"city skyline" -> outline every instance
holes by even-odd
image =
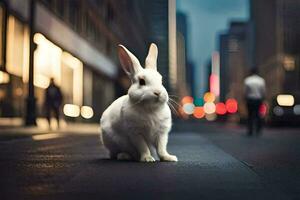
[[[198,0],[188,0],[190,1],[177,0],[177,10],[186,14],[188,21],[188,29],[187,33],[188,37],[187,45],[189,50],[188,58],[195,63],[195,74],[201,76],[200,78],[194,77],[196,82],[195,89],[195,94],[197,97],[201,96],[205,92],[205,88],[207,88],[205,67],[211,56],[212,52],[218,49],[218,34],[221,32],[226,31],[228,25],[231,20],[248,20],[249,16],[249,9],[248,0],[230,0],[225,2],[217,0],[208,1],[204,0],[196,1]]]

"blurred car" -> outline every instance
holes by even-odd
[[[280,126],[289,125],[296,125],[300,126],[300,95],[296,94],[279,94],[275,96],[274,96],[272,100],[269,112],[270,122],[271,125],[276,125]]]

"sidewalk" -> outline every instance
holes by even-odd
[[[0,121],[0,138],[3,139],[29,137],[33,135],[37,135],[51,133],[56,132],[54,133],[63,134],[71,133],[74,134],[99,134],[99,124],[93,123],[82,123],[68,122],[62,121],[61,123],[61,127],[58,129],[52,122],[52,128],[50,129],[48,124],[46,120],[44,119],[37,119],[37,126],[31,126],[27,127],[22,125],[22,121],[20,118],[12,119],[5,119],[1,118]]]

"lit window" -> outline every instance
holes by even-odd
[[[296,63],[295,65],[295,59],[291,56],[285,56],[283,61],[283,65],[285,69],[285,70],[289,71],[293,71],[295,68]]]
[[[277,101],[278,105],[283,106],[293,106],[294,104],[294,97],[291,95],[286,94],[282,94],[277,96]]]
[[[34,36],[34,41],[37,45],[37,48],[34,53],[34,57],[35,75],[34,84],[39,87],[46,88],[49,84],[49,80],[52,76],[55,80],[56,84],[60,85],[64,97],[64,101],[78,105],[82,105],[83,93],[83,63],[78,59],[69,53],[62,51],[62,49],[57,46],[40,33],[36,33]]]
[[[45,38],[42,34],[38,33],[34,35],[34,41],[37,45],[37,48],[34,53],[34,57],[35,77],[34,82],[35,86],[43,88],[47,87],[49,83],[49,78],[53,77],[54,78],[56,83],[60,85],[61,81],[61,60],[62,50],[57,46]]]
[[[9,16],[8,20],[8,24],[7,39],[7,57],[6,68],[8,72],[17,76],[22,77],[26,69],[28,68],[29,64],[29,33],[28,28],[19,21],[14,17],[13,16]]]
[[[4,65],[3,64],[2,50],[3,44],[2,40],[3,30],[2,31],[3,27],[3,9],[0,5],[0,66]]]

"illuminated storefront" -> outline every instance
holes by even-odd
[[[13,75],[21,78],[28,68],[29,64],[29,31],[27,26],[26,26],[14,17],[13,16],[9,16],[8,21],[7,42],[6,66],[7,73],[8,72]]]
[[[22,116],[24,109],[24,103],[23,99],[24,95],[24,85],[22,80],[23,70],[28,67],[28,57],[29,59],[28,49],[29,45],[28,28],[22,23],[13,16],[9,16],[7,20],[7,30],[0,31],[2,35],[6,33],[6,42],[1,42],[1,49],[4,50],[4,46],[6,43],[6,50],[5,54],[1,53],[2,56],[6,55],[6,60],[4,72],[0,72],[1,92],[1,110],[0,115],[6,117]],[[5,61],[1,57],[1,62]],[[3,11],[1,8],[1,14]],[[1,22],[4,23],[3,19]]]
[[[115,97],[115,83],[118,76],[118,67],[116,63],[117,56],[110,51],[99,47],[105,43],[112,45],[116,41],[108,37],[102,37],[106,40],[98,40],[91,42],[89,37],[85,33],[86,29],[78,30],[69,24],[64,22],[68,19],[60,18],[58,14],[47,1],[35,1],[36,5],[34,23],[34,33],[33,41],[35,45],[33,55],[33,73],[34,96],[36,100],[36,114],[39,121],[44,115],[45,89],[48,87],[50,78],[54,78],[57,85],[61,88],[63,95],[63,99],[62,112],[67,120],[72,119],[72,121],[98,121],[103,111],[112,101]],[[0,1],[0,100],[0,120],[3,118],[18,118],[20,122],[26,115],[26,100],[28,96],[29,69],[30,51],[30,31],[29,24],[30,18],[28,10],[30,10],[30,1]],[[90,30],[96,35],[106,35],[102,31],[95,26]],[[78,19],[84,23],[89,15],[84,14]],[[71,6],[68,4],[62,4],[66,7]],[[78,27],[82,25],[79,22]]]
[[[34,86],[45,89],[49,85],[49,81],[52,76],[55,80],[56,84],[60,86],[64,97],[64,102],[70,104],[74,104],[78,106],[82,106],[83,100],[83,63],[78,59],[69,53],[64,51],[49,40],[40,33],[36,33],[34,36],[34,41],[37,45],[34,55],[34,63],[35,73]],[[29,78],[24,75],[24,79],[25,81]]]
[[[2,57],[3,51],[2,53],[3,49],[2,51],[3,47],[2,49],[3,45],[3,27],[4,17],[4,13],[1,3],[0,6],[0,64],[1,68],[0,69],[2,68],[3,64],[3,55]],[[1,82],[1,78],[0,80]]]
[[[36,94],[38,109],[38,115],[43,116],[44,89],[48,88],[50,78],[54,78],[57,85],[60,86],[64,97],[64,104],[71,105],[80,108],[83,104],[83,64],[80,60],[53,43],[40,33],[36,33],[34,36],[34,41],[37,46],[34,55],[34,85],[36,88]],[[26,96],[26,89],[28,80],[29,58],[29,34],[28,27],[22,23],[13,16],[10,15],[8,19],[7,38],[6,69],[10,76],[6,73],[2,72],[0,74],[0,80],[3,82],[9,82],[8,92],[4,91],[5,99],[11,99],[10,112],[6,111],[2,113],[2,116],[22,116],[24,111],[24,103]],[[86,114],[86,109],[84,106],[83,115],[91,118],[91,114]],[[68,115],[68,112],[64,114]]]

